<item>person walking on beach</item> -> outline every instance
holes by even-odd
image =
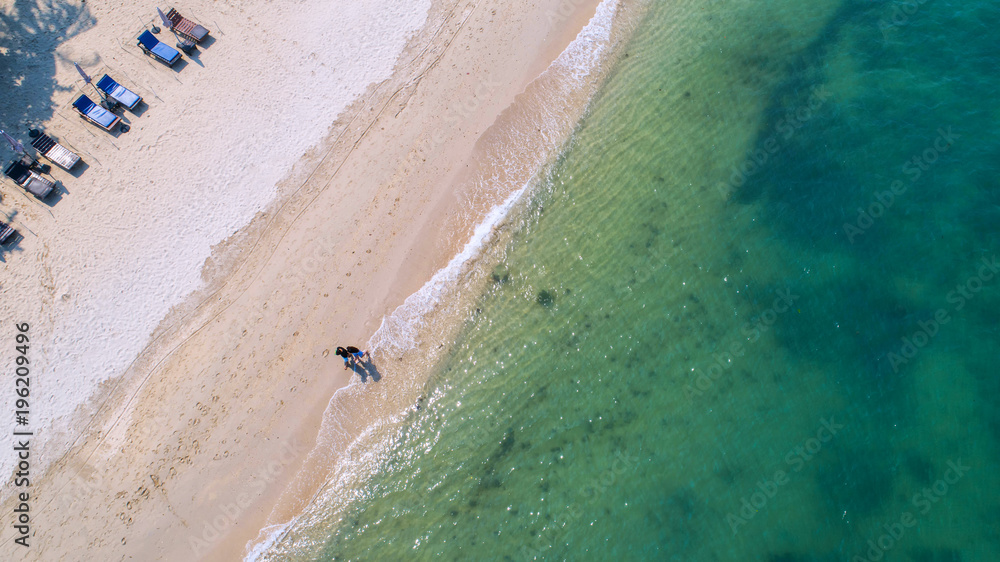
[[[349,367],[349,363],[352,362],[356,365],[360,365],[360,361],[363,360],[367,352],[360,350],[353,346],[349,346],[345,347],[337,347],[336,351],[336,355],[341,356],[344,361],[344,367],[345,371]]]

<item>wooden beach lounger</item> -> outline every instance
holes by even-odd
[[[67,149],[54,140],[44,134],[41,134],[30,144],[43,156],[68,171],[72,169],[80,159],[80,157]]]
[[[109,75],[105,74],[96,84],[97,89],[104,93],[130,110],[134,109],[142,100],[140,96],[116,82]]]
[[[146,53],[160,60],[169,66],[171,66],[179,60],[181,56],[179,51],[161,42],[149,31],[145,30],[138,38],[138,45]]]
[[[44,199],[55,188],[55,183],[42,177],[38,174],[31,170],[29,166],[20,161],[13,161],[3,172],[20,186],[33,195],[40,199]]]
[[[81,95],[73,104],[74,108],[78,110],[83,117],[109,131],[119,122],[120,118],[116,115],[99,106],[85,95]]]
[[[9,238],[16,233],[15,229],[14,229],[4,222],[0,221],[0,244],[4,244],[7,240]]]
[[[175,9],[171,8],[166,15],[167,19],[172,22],[172,30],[179,35],[196,43],[201,42],[210,33],[207,29],[181,16]]]

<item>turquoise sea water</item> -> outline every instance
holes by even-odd
[[[422,407],[412,413],[353,503],[327,527],[307,531],[324,539],[297,552],[300,559],[652,560],[878,561],[947,562],[1000,560],[1000,380],[995,369],[1000,340],[1000,138],[994,92],[1000,91],[1000,53],[994,44],[1000,5],[981,1],[756,3],[752,2],[654,2],[568,148],[534,196],[515,236],[447,357],[430,378]]]

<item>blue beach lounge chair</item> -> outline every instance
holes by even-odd
[[[146,53],[160,60],[169,66],[171,66],[181,58],[180,52],[166,44],[159,41],[150,31],[146,30],[138,38],[138,45]]]
[[[140,96],[116,82],[109,75],[105,74],[97,83],[96,88],[131,111],[143,100]]]
[[[109,131],[119,122],[120,118],[116,115],[96,104],[85,95],[81,95],[74,103],[73,105],[81,114],[85,118]]]

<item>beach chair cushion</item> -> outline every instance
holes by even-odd
[[[190,20],[183,20],[182,24],[183,22],[191,26],[188,29],[184,30],[184,34],[194,38],[196,42],[199,42],[205,38],[209,33],[207,29],[200,25],[189,21]]]
[[[119,84],[108,75],[104,75],[97,83],[97,88],[129,109],[134,109],[137,104],[141,102],[141,97],[130,90]]]
[[[150,32],[146,30],[139,36],[138,41],[144,48],[158,58],[170,65],[176,62],[181,56],[177,50],[161,42]]]
[[[72,169],[79,161],[80,157],[76,154],[56,142],[54,147],[44,156],[67,171]]]
[[[23,185],[24,189],[38,198],[43,199],[54,189],[55,183],[51,180],[44,178],[36,173],[30,172],[28,181]]]
[[[118,121],[119,117],[103,108],[91,100],[85,95],[81,95],[72,105],[83,115],[88,119],[106,129],[110,130]]]

